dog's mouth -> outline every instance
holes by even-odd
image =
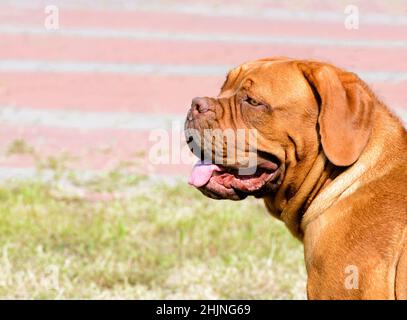
[[[256,168],[246,168],[246,172],[250,172],[253,174],[242,174],[242,170],[236,168],[219,165],[202,161],[198,161],[192,171],[189,180],[189,184],[197,188],[203,193],[208,196],[215,199],[223,199],[240,200],[246,198],[249,194],[257,197],[261,197],[275,190],[278,186],[280,182],[280,176],[281,170],[277,163],[270,161],[263,161],[257,164]]]

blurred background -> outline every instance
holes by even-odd
[[[248,0],[86,1],[1,0],[0,8],[0,297],[13,298],[265,298],[305,298],[305,275],[300,244],[290,236],[283,226],[269,217],[260,201],[250,200],[238,204],[208,200],[187,186],[186,181],[193,159],[181,162],[179,153],[183,146],[179,132],[192,97],[217,94],[228,70],[244,61],[277,55],[326,61],[358,73],[393,111],[407,122],[407,0],[299,1]],[[157,129],[168,133],[168,149],[152,154]],[[346,19],[352,14],[358,14],[358,28],[346,28]],[[57,8],[58,20],[51,18]]]

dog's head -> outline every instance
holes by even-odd
[[[370,91],[357,76],[324,63],[295,60],[284,58],[258,60],[244,64],[230,71],[217,97],[202,97],[193,99],[185,124],[186,138],[191,151],[201,159],[194,168],[189,182],[211,198],[240,200],[251,194],[260,198],[284,187],[286,193],[296,189],[303,180],[318,153],[322,150],[331,163],[337,166],[349,166],[357,160],[368,141],[371,129],[372,100]]]

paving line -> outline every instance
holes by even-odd
[[[281,8],[258,6],[254,3],[249,5],[235,4],[223,4],[218,1],[215,6],[213,3],[183,3],[159,1],[104,1],[97,7],[100,8],[114,10],[118,12],[131,10],[136,11],[183,14],[214,17],[232,17],[244,19],[245,18],[269,20],[339,23],[344,24],[345,19],[348,15],[344,12],[347,5],[353,3],[344,3],[342,7],[335,10],[317,10],[318,3],[313,6],[313,9],[307,8],[300,8],[301,4],[294,3],[290,8]],[[360,25],[378,25],[402,26],[407,25],[407,17],[402,14],[379,13],[371,11],[366,12],[365,8],[359,8],[359,15]],[[72,10],[94,10],[95,6],[94,1],[83,1],[75,3],[71,1],[63,1],[59,0],[58,5],[63,13],[64,8]],[[50,2],[45,0],[29,1],[23,1],[13,0],[8,5],[18,9],[37,9],[42,10]]]
[[[90,112],[75,110],[55,110],[32,108],[20,108],[8,106],[0,106],[0,123],[19,125],[34,125],[52,127],[88,130],[103,129],[132,130],[142,131],[160,129],[168,130],[173,129],[175,130],[182,129],[186,115],[133,113],[129,112]],[[393,110],[407,125],[407,108],[398,108]]]
[[[0,72],[42,72],[65,73],[101,73],[145,75],[162,75],[185,76],[225,76],[227,72],[234,68],[230,65],[203,65],[193,64],[189,65],[159,64],[147,63],[143,64],[133,63],[110,63],[88,62],[61,61],[23,60],[0,60]],[[388,81],[399,82],[407,80],[407,72],[385,71],[377,71],[351,70],[356,73],[364,80],[370,82],[377,82]]]
[[[55,110],[32,108],[26,107],[0,106],[0,122],[18,125],[34,125],[64,128],[80,129],[85,130],[106,129],[129,130],[136,130],[141,131],[159,129],[170,129],[175,125],[179,126],[183,124],[185,120],[185,116],[168,114],[156,114],[123,112],[91,112],[76,110]]]
[[[383,40],[326,38],[316,37],[294,36],[262,35],[247,35],[236,33],[199,33],[154,31],[142,30],[119,30],[100,28],[70,28],[64,27],[57,30],[48,30],[43,27],[24,26],[0,25],[0,33],[7,34],[20,34],[42,36],[60,36],[90,38],[101,38],[105,39],[114,38],[133,40],[198,42],[232,43],[241,44],[265,44],[276,45],[299,46],[337,47],[358,48],[407,48],[407,40]]]

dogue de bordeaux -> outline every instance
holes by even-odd
[[[407,299],[407,133],[402,123],[374,94],[358,76],[327,63],[276,57],[247,62],[230,71],[217,97],[204,97],[194,98],[185,123],[186,140],[191,150],[201,158],[192,171],[189,182],[210,198],[240,200],[251,195],[263,199],[266,207],[273,216],[283,221],[294,236],[303,242],[307,273],[307,294],[309,299]],[[256,131],[256,148],[251,148],[249,142],[241,143],[240,152],[255,153],[256,161],[252,174],[243,175],[239,169],[249,164],[242,157],[230,156],[227,139],[222,139],[215,144],[212,136],[204,131],[217,129],[235,131],[239,129]]]

